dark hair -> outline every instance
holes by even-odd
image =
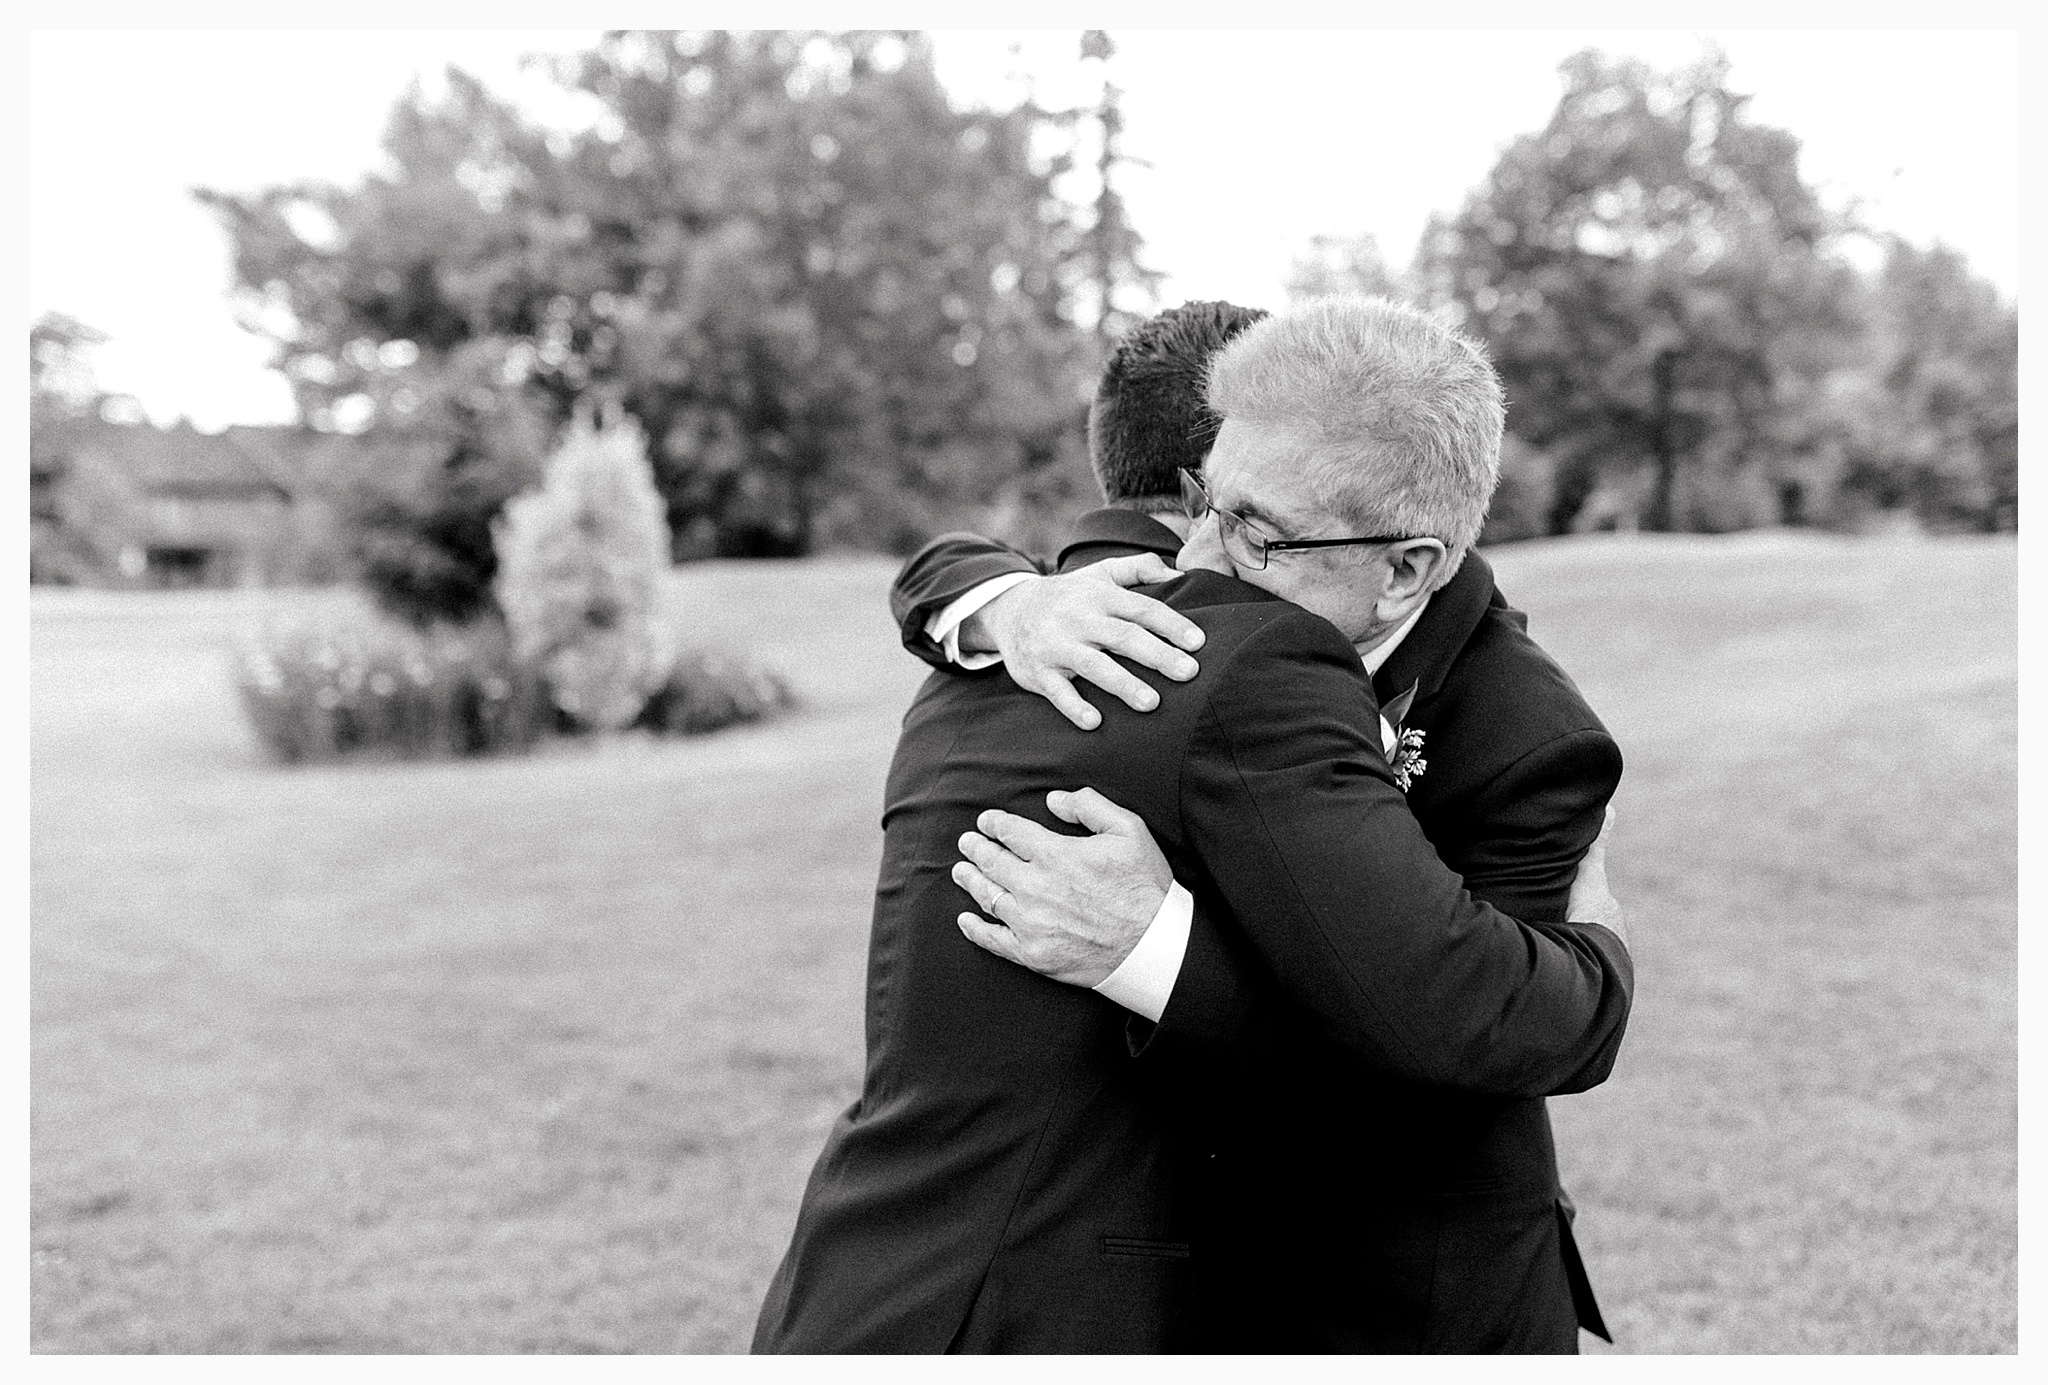
[[[1268,312],[1218,301],[1189,302],[1161,313],[1132,329],[1119,341],[1101,375],[1089,413],[1088,434],[1091,461],[1106,500],[1112,505],[1179,504],[1178,469],[1200,469],[1220,426],[1220,418],[1208,406],[1205,395],[1206,370],[1213,353]]]

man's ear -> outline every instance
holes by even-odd
[[[1382,598],[1381,618],[1404,618],[1413,611],[1417,603],[1437,586],[1448,567],[1449,557],[1446,546],[1439,540],[1432,538],[1420,538],[1405,541],[1389,550],[1386,556],[1390,566],[1390,573]]]

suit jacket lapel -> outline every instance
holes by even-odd
[[[1083,514],[1076,523],[1073,536],[1057,557],[1056,568],[1063,572],[1109,557],[1122,556],[1148,551],[1158,553],[1170,563],[1182,546],[1182,540],[1172,529],[1147,515],[1133,510],[1105,508]]]
[[[1455,660],[1477,628],[1496,595],[1492,568],[1475,552],[1469,550],[1452,582],[1435,592],[1415,626],[1372,680],[1377,698],[1384,704],[1415,687],[1413,708],[1422,705],[1439,690]]]

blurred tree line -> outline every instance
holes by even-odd
[[[100,394],[90,367],[90,352],[105,340],[104,334],[62,314],[47,314],[30,326],[30,566],[32,582],[59,580],[88,565],[83,539],[71,532],[56,491],[64,473],[66,456],[83,421],[98,406]]]
[[[1488,536],[1494,540],[1615,526],[1714,532],[1777,523],[1857,527],[1877,516],[1908,514],[1931,529],[2016,529],[2018,313],[1954,251],[1880,237],[1881,262],[1860,272],[1845,252],[1862,233],[1852,215],[1830,213],[1798,172],[1796,138],[1752,120],[1718,53],[1671,74],[1588,50],[1563,64],[1564,94],[1544,129],[1515,139],[1457,213],[1433,219],[1412,266],[1395,275],[1369,237],[1321,239],[1296,263],[1289,290],[1298,297],[1343,290],[1399,294],[1444,313],[1487,343],[1508,391],[1510,437]]]
[[[1076,58],[1101,76],[1100,99],[1078,108],[959,109],[937,81],[930,44],[917,33],[618,33],[546,69],[584,119],[548,124],[451,68],[443,95],[408,94],[389,117],[385,168],[351,187],[315,183],[199,195],[230,232],[243,321],[270,339],[320,451],[317,472],[342,506],[356,566],[389,607],[415,618],[472,616],[492,605],[492,520],[525,489],[577,409],[623,410],[645,437],[675,557],[797,555],[836,545],[903,552],[940,528],[969,524],[1041,548],[1092,498],[1081,420],[1097,362],[1155,288],[1116,184],[1126,156],[1109,37],[1091,30]],[[1586,51],[1564,64],[1564,94],[1544,129],[1516,138],[1458,211],[1433,219],[1412,264],[1396,273],[1369,238],[1319,238],[1297,264],[1289,293],[1388,292],[1442,312],[1487,342],[1508,386],[1510,434],[1489,536],[1493,541],[1607,526],[1718,531],[1777,522],[1855,527],[1900,514],[1932,528],[2013,529],[2017,522],[2017,311],[1952,251],[1888,240],[1877,259],[1849,253],[1873,239],[1800,177],[1794,136],[1754,122],[1718,54],[1671,73]]]

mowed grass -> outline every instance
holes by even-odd
[[[743,641],[793,674],[807,705],[790,720],[689,742],[633,742],[493,762],[282,770],[260,761],[234,707],[223,651],[260,611],[347,599],[327,594],[131,596],[39,592],[32,600],[32,1344],[38,1352],[742,1351],[824,1131],[859,1083],[862,970],[884,768],[920,667],[897,647],[883,607],[891,563],[849,559],[695,567],[678,584],[709,637]],[[1630,1036],[1611,1082],[1553,1106],[1583,1244],[1622,1351],[2011,1351],[2016,1345],[2016,576],[2011,541],[1863,542],[1758,534],[1728,539],[1597,539],[1518,546],[1495,555],[1503,586],[1609,722],[1629,757],[1611,869],[1636,931],[1640,989]]]

